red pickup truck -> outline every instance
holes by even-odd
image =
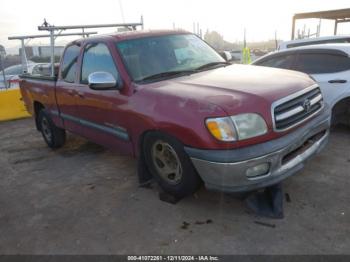
[[[35,118],[36,126],[50,148],[58,148],[64,144],[66,131],[80,135],[94,142],[136,157],[145,159],[146,167],[165,191],[179,197],[191,194],[204,182],[207,188],[228,192],[250,191],[277,183],[300,170],[304,166],[304,162],[323,148],[328,138],[330,122],[330,112],[316,83],[308,76],[302,73],[278,69],[243,65],[231,65],[207,44],[195,35],[184,31],[134,31],[75,40],[66,46],[56,78],[22,74],[21,90],[27,109]]]

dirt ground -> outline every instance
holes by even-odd
[[[128,157],[119,155],[75,136],[69,135],[65,148],[53,151],[46,147],[40,134],[35,129],[31,119],[0,123],[0,254],[157,254],[346,254],[350,253],[350,129],[342,127],[333,130],[328,147],[319,155],[310,161],[302,172],[284,181],[284,191],[290,195],[290,202],[285,201],[285,218],[281,220],[259,218],[247,213],[244,202],[231,196],[208,191],[203,188],[193,197],[189,197],[174,205],[163,202],[158,199],[158,190],[156,186],[151,189],[139,188],[136,173],[136,161]],[[256,222],[268,223],[263,225]]]

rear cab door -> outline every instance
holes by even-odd
[[[81,134],[82,132],[81,126],[79,122],[77,106],[77,100],[78,90],[77,83],[78,61],[81,49],[80,45],[74,43],[67,46],[64,52],[62,60],[60,69],[60,73],[56,85],[56,99],[59,111],[50,112],[54,115],[60,115],[63,120],[64,124],[64,128],[72,132],[77,134]]]
[[[80,53],[80,45],[74,43],[67,46],[64,52],[61,64],[60,73],[56,85],[56,98],[59,112],[51,112],[51,113],[60,115],[64,122],[64,128],[72,132],[77,134],[81,134],[81,128],[80,124],[78,120],[77,101],[77,97],[78,91],[76,81],[77,81],[77,77],[78,61]]]

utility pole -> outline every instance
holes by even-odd
[[[317,33],[317,37],[320,37],[321,25],[322,20],[320,19],[319,18],[319,23]]]
[[[246,28],[244,28],[244,44],[243,42],[244,47],[245,49],[247,45],[246,40]]]
[[[278,45],[277,34],[277,30],[275,30],[275,48],[277,51]]]
[[[3,80],[4,82],[5,89],[6,89],[8,88],[7,83],[6,77],[4,69],[3,64],[2,54],[0,54],[0,65],[2,69]]]
[[[4,50],[3,46],[0,46],[1,47],[0,52],[0,65],[2,70],[2,74],[3,76],[5,89],[9,88],[8,87],[7,84],[6,77],[3,64],[3,56],[5,59],[6,54],[5,49]]]

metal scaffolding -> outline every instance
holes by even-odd
[[[292,27],[292,40],[294,40],[295,36],[295,28],[296,22],[297,20],[306,19],[313,19],[311,18],[319,19],[323,19],[332,20],[335,22],[334,29],[334,35],[338,34],[337,33],[338,25],[339,23],[343,23],[350,22],[350,8],[346,9],[332,10],[315,12],[305,13],[298,13],[293,16]]]

